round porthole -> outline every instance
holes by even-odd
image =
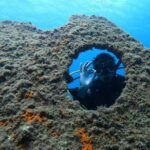
[[[125,76],[124,65],[121,61],[121,59],[117,57],[114,53],[107,51],[109,50],[104,50],[93,48],[93,49],[84,51],[80,53],[77,58],[73,60],[72,64],[70,65],[68,75],[66,79],[67,79],[68,87],[68,96],[73,100],[78,100],[82,106],[86,107],[88,109],[96,109],[97,107],[102,105],[108,107],[112,105],[120,94],[121,94],[122,90],[125,86]]]

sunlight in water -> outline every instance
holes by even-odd
[[[149,44],[150,26],[150,14],[149,12],[150,0],[144,0],[143,3],[138,0],[21,0],[7,0],[0,0],[0,5],[1,11],[0,16],[0,20],[12,20],[24,22],[31,22],[39,28],[42,29],[53,29],[62,26],[68,22],[70,16],[78,14],[102,16],[108,19],[125,31],[129,33],[130,35],[145,45],[143,46],[149,47],[150,43]]]

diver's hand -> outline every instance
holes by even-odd
[[[83,66],[81,62],[80,67],[80,85],[81,87],[89,85],[93,80],[95,78],[96,74],[96,70],[92,69],[89,69],[89,65],[90,66],[92,62],[86,62]],[[93,74],[91,77],[90,74]]]

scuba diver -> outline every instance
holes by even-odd
[[[114,58],[114,57],[107,53],[101,53],[91,62],[87,62],[83,65],[82,63],[80,66],[80,87],[78,88],[68,89],[71,94],[74,100],[79,100],[80,104],[84,106],[88,109],[96,109],[98,105],[99,106],[102,105],[109,106],[113,104],[115,100],[120,94],[122,90],[125,85],[125,77],[117,74],[117,69],[121,69],[119,67],[121,63],[120,59],[116,64]],[[93,68],[89,67],[93,64]]]

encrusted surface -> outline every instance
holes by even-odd
[[[54,150],[85,150],[86,147],[89,150],[131,150],[135,149],[148,150],[150,146],[150,54],[149,49],[146,49],[137,41],[124,32],[112,23],[102,17],[78,15],[79,16],[72,16],[69,23],[64,26],[52,31],[43,31],[37,29],[29,23],[21,23],[8,21],[0,22],[0,149],[17,150],[17,149]],[[64,75],[72,61],[80,52],[92,47],[103,48],[110,50],[120,57],[125,64],[126,78],[126,86],[120,96],[116,101],[114,105],[109,108],[100,107],[95,111],[83,109],[77,101],[71,101],[67,96],[67,86]]]

